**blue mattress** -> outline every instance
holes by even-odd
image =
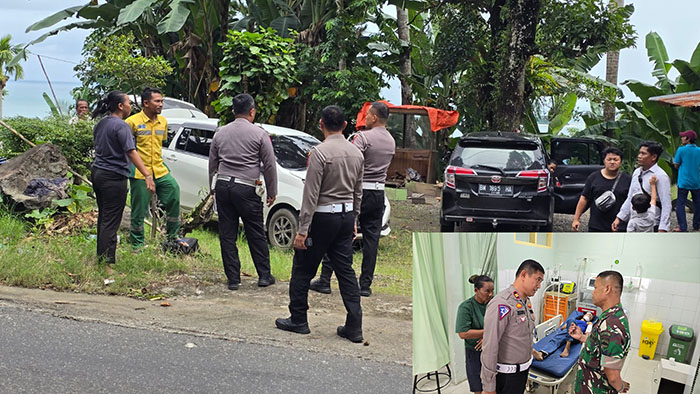
[[[560,357],[561,352],[564,350],[564,342],[557,350],[542,361],[533,360],[532,368],[536,369],[556,377],[564,377],[577,361],[582,345],[581,343],[572,343],[570,350],[569,356],[565,358]],[[566,326],[568,327],[573,320],[583,315],[583,312],[574,311],[566,320]],[[534,349],[538,350],[538,343],[534,344]],[[594,323],[597,319],[597,315],[594,320]],[[554,335],[554,332],[548,335]]]

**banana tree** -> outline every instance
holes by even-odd
[[[21,53],[15,59],[19,60],[27,55],[28,47],[60,32],[77,28],[89,29],[100,28],[107,28],[108,35],[131,32],[139,42],[144,56],[162,55],[174,65],[177,70],[168,82],[169,94],[188,98],[201,108],[207,109],[208,104],[214,99],[221,50],[217,43],[224,41],[229,23],[231,7],[231,0],[109,0],[99,5],[93,0],[85,4],[70,7],[55,13],[29,26],[27,32],[47,29],[69,18],[76,17],[80,20],[53,29],[26,45]]]
[[[700,130],[700,113],[685,108],[670,106],[649,99],[653,97],[685,92],[700,90],[700,43],[694,51],[689,62],[682,60],[670,61],[663,41],[657,33],[651,32],[646,37],[646,46],[649,60],[655,65],[651,75],[657,79],[654,85],[632,80],[623,82],[639,100],[634,102],[617,102],[616,106],[620,114],[619,120],[606,122],[590,113],[585,118],[588,127],[583,130],[583,134],[596,135],[612,131],[617,143],[627,147],[629,154],[630,165],[634,160],[639,142],[646,140],[658,141],[665,148],[659,164],[670,176],[672,173],[672,158],[680,144],[679,132],[689,129]],[[669,72],[673,67],[680,73],[676,79],[669,78]]]

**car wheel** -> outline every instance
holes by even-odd
[[[440,219],[440,231],[444,233],[450,233],[455,231],[455,222],[446,221],[441,218]]]
[[[286,208],[282,208],[274,212],[269,221],[268,226],[268,235],[269,241],[272,246],[284,249],[288,249],[293,246],[293,242],[298,230],[298,218],[296,213]]]

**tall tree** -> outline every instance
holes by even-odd
[[[619,68],[619,49],[614,51],[609,51],[606,56],[606,81],[614,85],[617,85]],[[604,107],[604,119],[607,121],[613,121],[615,118],[615,107],[613,103],[606,103]],[[624,0],[610,0],[610,7],[624,7]],[[612,130],[610,130],[607,136],[612,138]]]
[[[21,48],[19,45],[11,45],[11,35],[8,34],[0,39],[0,118],[2,118],[2,111],[3,97],[7,83],[7,82],[13,74],[15,80],[23,78],[23,69],[21,65],[17,64],[10,64],[11,60],[17,55]]]
[[[510,0],[510,30],[507,45],[507,53],[503,58],[501,80],[495,115],[495,129],[503,131],[512,131],[520,128],[525,98],[525,68],[530,58],[536,52],[535,39],[539,10],[541,5],[540,0]]]

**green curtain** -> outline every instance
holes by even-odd
[[[444,260],[441,233],[413,233],[413,364],[413,374],[418,375],[438,370],[450,361],[448,339],[447,334],[449,330],[445,305],[446,305]]]
[[[456,311],[460,303],[473,295],[473,286],[467,282],[470,275],[477,274],[488,275],[496,280],[497,274],[497,235],[493,233],[424,234],[413,233],[413,374],[417,375],[437,370],[449,362],[452,366],[454,381],[459,382],[466,378],[463,342],[455,332]]]

